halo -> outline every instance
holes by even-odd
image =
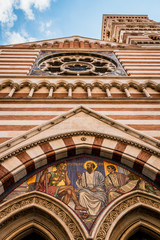
[[[87,164],[89,163],[93,163],[95,165],[94,169],[95,171],[97,167],[97,163],[96,163],[93,161],[88,161],[84,163],[84,168],[87,169]]]

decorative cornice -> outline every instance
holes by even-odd
[[[133,141],[128,140],[124,138],[115,136],[110,134],[98,133],[100,132],[87,131],[79,130],[81,131],[76,131],[67,133],[59,134],[42,139],[31,143],[20,148],[12,152],[1,158],[0,157],[0,162],[2,162],[6,160],[11,157],[15,156],[20,153],[26,150],[41,144],[55,140],[62,139],[70,137],[79,136],[89,136],[98,137],[111,140],[114,141],[121,142],[125,144],[130,145],[152,154],[156,156],[160,157],[160,152],[154,151],[154,150]],[[36,129],[40,132],[42,129],[40,128]],[[25,139],[28,137],[25,135],[22,137]],[[10,147],[10,144],[7,144],[8,147]],[[127,130],[126,128],[125,131]],[[82,141],[84,141],[83,139]],[[87,144],[86,142],[85,144]],[[112,125],[113,127],[113,124]]]

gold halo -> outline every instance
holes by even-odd
[[[87,164],[89,163],[93,163],[95,165],[94,170],[96,170],[97,166],[97,164],[93,161],[87,161],[86,163],[85,161],[84,168],[87,169]]]

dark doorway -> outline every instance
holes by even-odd
[[[140,230],[138,231],[129,238],[128,240],[160,240],[160,237],[156,237],[156,238]]]
[[[47,240],[39,235],[40,234],[34,233],[32,233],[27,236],[21,239],[22,240]]]

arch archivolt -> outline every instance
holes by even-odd
[[[154,151],[154,148],[150,148],[135,142],[122,138],[111,135],[87,131],[76,131],[74,132],[66,133],[52,136],[45,138],[39,139],[26,145],[22,147],[17,147],[15,146],[13,151],[6,155],[1,159],[0,171],[2,172],[1,177],[1,185],[0,190],[1,194],[8,192],[12,185],[14,185],[28,175],[32,175],[40,169],[43,168],[49,164],[53,164],[68,158],[68,159],[76,156],[83,155],[89,155],[94,156],[112,161],[135,171],[135,173],[139,174],[148,179],[154,184],[159,185],[159,171],[158,167],[159,161],[159,152]],[[38,131],[41,131],[41,128],[38,128]],[[6,145],[9,147],[11,145]]]
[[[160,197],[156,197],[150,194],[138,191],[129,193],[119,198],[109,205],[109,207],[102,213],[101,218],[96,223],[94,230],[95,230],[94,234],[96,240],[127,240],[131,236],[133,232],[135,232],[140,228],[146,228],[150,232],[159,237],[160,222],[158,221],[160,212]]]
[[[35,232],[39,233],[47,239],[67,239],[76,239],[81,240],[85,239],[108,240],[127,240],[131,235],[134,232],[139,228],[144,228],[158,236],[160,225],[159,220],[158,222],[160,211],[160,197],[154,196],[152,194],[136,191],[137,192],[132,192],[122,196],[110,204],[102,213],[98,218],[91,231],[87,231],[79,218],[75,215],[73,211],[62,202],[46,194],[38,192],[31,192],[8,201],[4,203],[0,206],[1,214],[0,216],[1,236],[3,240],[10,240],[14,239],[17,240],[21,239],[20,237],[24,236],[34,230]]]
[[[143,230],[143,228],[146,234],[147,232],[150,236],[154,236],[157,237],[159,234],[159,227],[157,227],[153,224],[150,222],[146,221],[142,219],[140,220],[142,221],[138,221],[129,227],[123,234],[120,239],[123,240],[129,239],[127,238],[130,237],[139,230]]]
[[[10,201],[8,201],[0,206],[0,220],[1,236],[3,240],[10,240],[14,239],[18,240],[26,234],[34,230],[45,236],[48,240],[52,239],[61,240],[61,239],[72,240],[76,239],[81,240],[85,239],[83,234],[88,234],[81,222],[78,218],[66,205],[55,198],[49,196],[45,194],[37,192],[31,192],[33,193],[28,193],[17,198],[15,198]]]

